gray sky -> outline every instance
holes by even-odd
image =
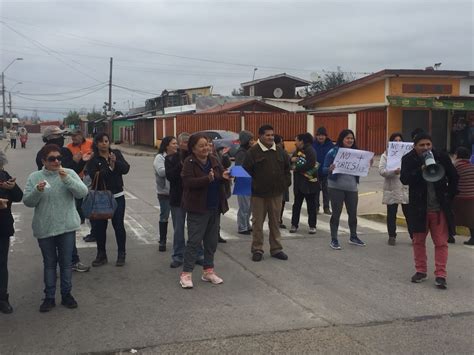
[[[5,74],[5,85],[7,91],[20,81],[12,90],[13,111],[22,115],[31,115],[36,108],[40,117],[49,119],[60,118],[69,110],[101,108],[108,95],[109,56],[114,58],[113,83],[125,88],[114,87],[113,94],[116,109],[126,111],[132,106],[143,106],[146,99],[160,94],[162,90],[208,85],[212,85],[215,93],[227,95],[241,83],[252,79],[253,68],[257,66],[256,79],[283,72],[311,80],[316,72],[321,75],[340,66],[343,71],[354,72],[356,77],[387,68],[396,69],[424,68],[442,61],[441,69],[474,70],[474,8],[473,1],[402,0],[352,1],[245,1],[198,1],[120,1],[74,1],[68,0],[46,1],[0,1],[1,70],[17,57],[25,59],[14,63]]]

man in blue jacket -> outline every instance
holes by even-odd
[[[329,204],[329,198],[327,182],[328,175],[323,173],[323,165],[325,157],[329,150],[334,147],[332,140],[328,136],[327,131],[325,127],[319,127],[316,132],[316,138],[313,143],[313,147],[316,152],[317,158],[319,165],[318,173],[319,187],[316,193],[316,210],[319,214],[320,200],[320,193],[322,190],[323,200],[323,204],[324,214],[331,215]]]

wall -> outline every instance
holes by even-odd
[[[381,103],[385,102],[385,80],[381,78],[381,80],[339,95],[336,97],[328,98],[317,103],[313,107],[321,108],[337,106],[371,104],[377,103]]]
[[[356,141],[359,148],[360,149],[374,152],[376,154],[382,154],[386,148],[387,133],[386,128],[386,111],[385,110],[370,110],[360,111],[356,113],[357,117]]]
[[[299,134],[307,131],[307,113],[245,113],[245,129],[252,132],[257,137],[259,127],[265,124],[269,124],[273,126],[275,134],[278,134],[283,136],[285,140],[293,140]]]
[[[348,113],[313,113],[314,119],[314,132],[309,132],[315,135],[316,131],[319,127],[325,127],[328,133],[328,137],[334,141],[336,140],[340,132],[348,127]]]
[[[270,80],[267,80],[254,85],[255,90],[253,95],[250,94],[250,86],[244,87],[244,95],[247,96],[260,96],[264,98],[275,98],[274,93],[275,88],[279,88],[283,90],[283,95],[279,98],[294,99],[295,97],[295,88],[296,84],[294,80],[285,77],[281,77]]]
[[[463,96],[469,96],[474,97],[474,93],[472,94],[470,94],[470,86],[474,86],[474,79],[461,79],[460,82],[460,95]]]
[[[459,95],[460,83],[460,79],[448,78],[414,77],[395,77],[389,79],[389,95],[394,96],[415,96],[413,97],[422,96],[440,96],[440,93],[426,94],[416,94],[412,93],[408,94],[404,94],[402,90],[402,84],[429,84],[452,85],[452,93],[449,95],[457,96]]]
[[[134,121],[122,120],[115,120],[111,122],[113,127],[112,130],[112,142],[120,141],[121,139],[120,132],[120,128],[123,127],[129,127],[134,125]]]
[[[154,119],[144,119],[135,121],[135,136],[134,138],[135,144],[142,145],[153,146],[155,145],[154,136]]]
[[[185,92],[186,93],[188,97],[189,103],[195,103],[195,101],[193,101],[193,94],[197,96],[210,96],[211,94],[211,89],[210,87],[206,87],[206,88],[186,89]]]
[[[215,129],[218,130],[227,130],[237,132],[241,130],[240,113],[229,113],[227,114],[200,114],[178,115],[176,117],[176,134],[178,135],[183,132],[187,132],[192,133],[203,130]],[[168,134],[168,129],[166,133]]]

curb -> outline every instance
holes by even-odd
[[[363,218],[370,220],[383,223],[386,223],[386,214],[384,213],[375,213],[371,214],[362,214],[357,216]],[[460,226],[456,226],[456,235],[466,236],[470,236],[470,232],[468,228]],[[397,216],[396,221],[397,226],[401,226],[405,227],[407,226],[405,218],[400,216]]]
[[[123,154],[131,156],[143,156],[154,157],[157,153],[148,152],[144,152],[138,151],[134,152],[128,151],[126,147],[125,146],[125,150],[123,146],[113,144],[111,147],[113,149],[119,149]]]

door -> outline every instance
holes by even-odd
[[[422,128],[425,132],[429,132],[429,110],[403,110],[402,127],[402,133],[405,141],[411,141],[411,132],[416,128]]]

